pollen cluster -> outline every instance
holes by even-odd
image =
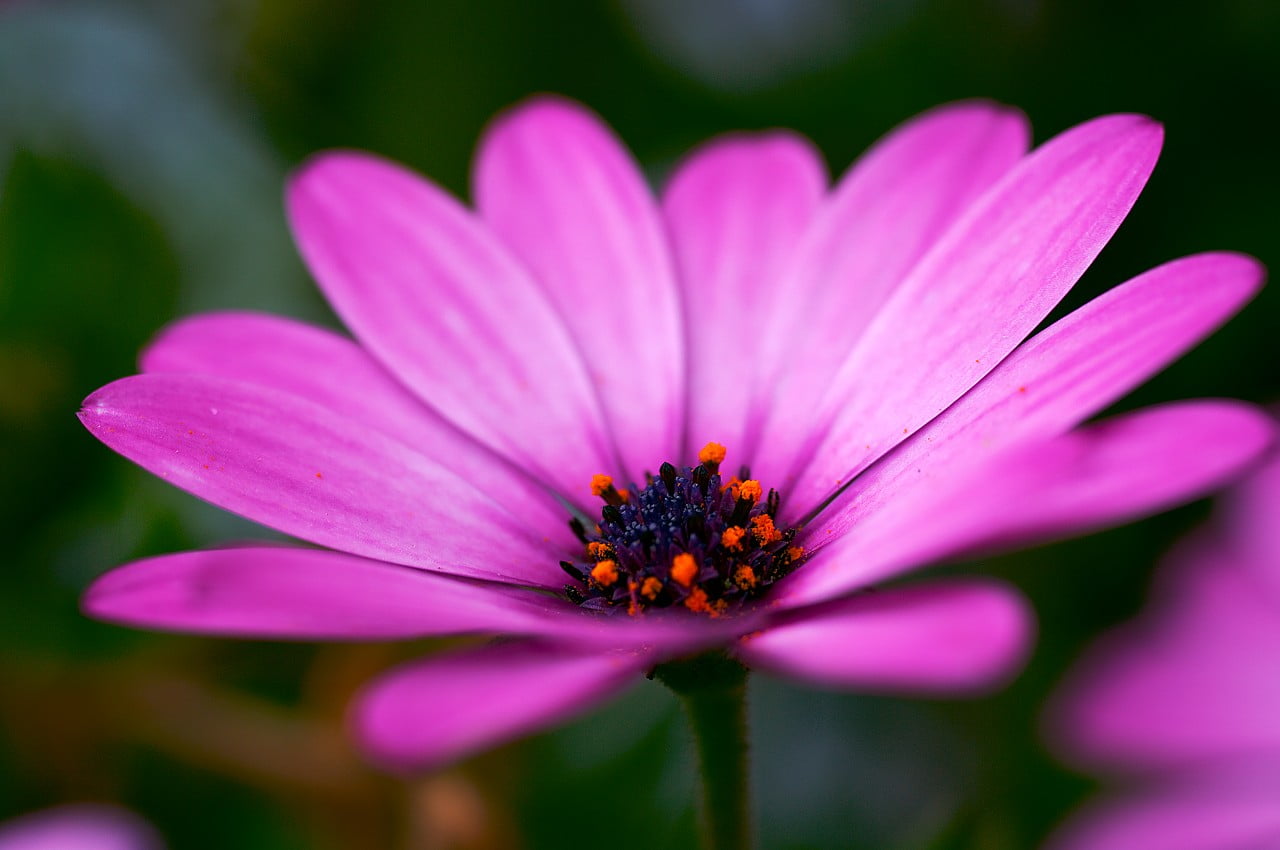
[[[592,527],[575,518],[570,524],[585,547],[582,561],[561,561],[562,568],[575,581],[564,588],[569,598],[583,607],[609,613],[625,611],[633,616],[651,608],[680,608],[711,617],[726,615],[758,595],[801,563],[805,551],[792,543],[796,529],[779,529],[775,524],[780,498],[776,490],[765,491],[746,468],[724,481],[719,470],[727,454],[724,446],[709,442],[698,454],[699,465],[681,469],[663,462],[656,477],[646,474],[646,486],[616,487],[610,475],[594,475],[588,489],[604,501],[599,522]]]

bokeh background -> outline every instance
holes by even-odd
[[[311,151],[340,145],[370,149],[408,163],[464,195],[472,144],[491,113],[533,92],[555,90],[585,101],[616,126],[655,181],[696,141],[724,130],[789,125],[813,137],[837,175],[877,136],[911,114],[947,99],[986,95],[1024,108],[1041,139],[1103,111],[1143,111],[1167,123],[1166,153],[1136,210],[1057,315],[1140,271],[1191,251],[1234,247],[1280,268],[1280,171],[1276,163],[1280,84],[1280,3],[1246,0],[1181,5],[1163,0],[641,0],[386,2],[367,0],[9,0],[0,3],[0,520],[0,817],[68,800],[121,801],[154,821],[176,849],[692,847],[695,831],[693,759],[675,701],[656,684],[642,682],[629,697],[572,725],[405,784],[371,773],[342,738],[342,705],[359,682],[423,646],[314,646],[198,639],[138,633],[90,622],[77,613],[77,594],[102,570],[131,558],[263,533],[159,482],[107,451],[80,428],[73,413],[91,389],[132,371],[137,350],[172,317],[213,308],[257,308],[332,324],[294,252],[282,217],[281,186],[287,172]],[[752,684],[754,787],[763,848],[989,849],[1032,848],[1092,787],[1048,757],[1037,733],[1039,704],[1090,638],[1137,610],[1155,559],[1208,510],[1204,502],[1104,535],[950,569],[980,570],[1009,579],[1030,595],[1041,617],[1041,642],[1026,673],[1002,695],[970,702],[926,702],[818,693],[757,677]],[[1280,296],[1273,287],[1217,335],[1119,407],[1203,394],[1280,400],[1275,340]]]

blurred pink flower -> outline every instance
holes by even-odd
[[[1127,787],[1092,803],[1066,825],[1051,844],[1064,850],[1125,850],[1147,846],[1167,850],[1230,850],[1280,847],[1280,676],[1275,668],[1280,646],[1280,460],[1276,458],[1234,490],[1211,526],[1184,542],[1161,569],[1151,604],[1138,620],[1105,637],[1089,652],[1067,682],[1052,711],[1050,726],[1058,748],[1071,762],[1127,781]]]
[[[1089,121],[1027,153],[1029,130],[1020,112],[981,101],[944,106],[909,122],[878,143],[831,189],[813,146],[787,131],[723,137],[690,154],[655,201],[634,161],[597,117],[576,104],[544,96],[500,116],[482,139],[474,171],[475,212],[420,177],[366,153],[319,155],[292,179],[286,202],[299,247],[323,291],[358,342],[283,318],[244,314],[202,315],[171,326],[142,355],[142,373],[95,391],[79,415],[95,436],[129,459],[212,503],[332,551],[268,546],[170,555],[127,565],[100,578],[84,600],[90,615],[135,626],[272,638],[354,640],[488,632],[519,638],[434,656],[390,673],[365,691],[353,715],[359,738],[387,766],[432,766],[560,721],[619,692],[656,664],[721,646],[747,666],[831,687],[937,693],[993,688],[1018,668],[1030,643],[1031,619],[1019,595],[988,579],[947,579],[862,592],[940,558],[1084,531],[1161,509],[1212,488],[1260,451],[1270,432],[1265,417],[1246,405],[1217,401],[1174,404],[1080,425],[1214,330],[1257,290],[1263,271],[1253,259],[1225,252],[1187,257],[1140,275],[1023,342],[1085,270],[1130,209],[1156,161],[1162,130],[1147,118],[1125,114]],[[608,504],[588,510],[589,492]]]
[[[75,804],[34,812],[0,824],[0,850],[160,850],[161,841],[152,828],[134,814],[113,806],[90,804]]]

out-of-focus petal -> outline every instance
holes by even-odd
[[[1204,534],[1185,542],[1167,566],[1153,604],[1139,621],[1105,636],[1087,655],[1068,681],[1049,716],[1050,737],[1063,757],[1076,764],[1111,772],[1133,772],[1203,762],[1227,756],[1280,751],[1280,678],[1259,667],[1259,659],[1280,657],[1280,601],[1257,582],[1256,576],[1216,539]]]
[[[1277,617],[1280,617],[1280,488],[1280,446],[1271,454],[1266,462],[1226,495],[1219,515],[1225,536],[1221,544],[1229,547],[1235,560],[1250,571],[1256,580],[1268,586],[1277,602]]]
[[[783,581],[774,592],[792,604],[814,601],[850,591],[922,564],[960,554],[1070,535],[1130,520],[1196,497],[1221,484],[1265,450],[1273,435],[1273,425],[1261,410],[1240,403],[1201,401],[1167,405],[1116,417],[1045,442],[1022,445],[950,479],[913,484],[885,494],[882,504],[842,537],[824,546],[825,533],[799,537],[813,554],[811,562]]]
[[[1131,791],[1086,805],[1049,839],[1044,850],[1144,850],[1152,847],[1161,850],[1268,850],[1280,846],[1280,778],[1274,768],[1224,771],[1199,768],[1187,776],[1171,778],[1138,791]]]
[[[963,397],[856,478],[809,526],[819,534],[842,535],[912,477],[931,482],[1022,442],[1057,436],[1124,395],[1214,330],[1258,290],[1264,271],[1253,258],[1231,253],[1206,253],[1176,260],[1149,271],[1107,292],[1024,343]]]
[[[172,323],[151,343],[140,358],[143,371],[205,374],[249,383],[312,401],[369,428],[392,436],[490,494],[500,494],[504,501],[519,505],[519,513],[556,542],[568,547],[578,545],[567,527],[565,508],[552,493],[520,468],[449,423],[398,383],[378,362],[351,340],[329,331],[289,319],[262,313],[208,313]]]
[[[888,134],[854,163],[824,204],[775,289],[768,322],[758,344],[761,373],[751,385],[756,415],[775,407],[792,414],[811,411],[823,398],[833,377],[866,328],[911,269],[967,208],[1026,154],[1030,131],[1025,117],[1016,110],[990,102],[974,101],[944,105],[914,118]],[[765,454],[789,455],[802,448],[803,428],[787,428],[758,449]]]
[[[513,642],[490,645],[432,657],[403,666],[377,680],[359,696],[352,716],[356,734],[369,754],[384,766],[399,770],[422,770],[437,767],[470,754],[561,723],[624,691],[652,661],[643,654],[557,648],[530,642]]]
[[[154,829],[134,813],[114,806],[95,804],[72,804],[27,814],[0,825],[0,850],[160,850],[163,844]]]
[[[957,694],[981,692],[1002,684],[1022,666],[1032,641],[1033,617],[1019,594],[999,583],[979,580],[951,580],[875,591],[831,602],[815,610],[798,611],[793,623],[770,628],[741,642],[736,653],[747,665],[824,687],[908,693]]]
[[[564,319],[588,365],[618,447],[625,473],[632,480],[680,452],[686,393],[684,335],[673,264],[658,207],[629,153],[599,118],[581,106],[558,98],[538,97],[496,118],[479,145],[473,178],[475,202],[484,219],[536,276]]]
[[[778,287],[784,265],[791,260],[822,199],[827,178],[819,155],[807,140],[789,133],[775,132],[755,136],[736,135],[714,140],[693,153],[676,171],[663,196],[663,208],[678,269],[688,332],[689,420],[690,449],[714,440],[727,446],[735,455],[744,449],[750,406],[763,375],[773,372],[760,341],[777,318],[779,299],[789,296]]]
[[[774,408],[764,443],[795,444],[794,429],[818,427],[820,438],[804,445],[798,460],[776,461],[756,477],[782,484],[800,514],[944,410],[998,364],[1042,320],[1083,273],[1129,211],[1155,163],[1162,137],[1161,127],[1143,116],[1119,115],[1097,119],[1059,135],[1026,157],[964,214],[913,269],[870,324],[830,385],[824,402],[813,412]],[[815,465],[801,476],[808,459]]]
[[[613,455],[587,372],[555,310],[524,269],[474,215],[436,186],[392,164],[361,153],[331,153],[313,159],[291,180],[287,196],[289,216],[301,252],[328,300],[370,353],[444,417],[572,495],[582,494],[591,475],[612,465]]]
[[[79,416],[88,429],[111,448],[160,477],[216,505],[286,533],[353,554],[450,573],[546,587],[558,586],[555,564],[560,551],[524,526],[506,507],[406,445],[314,403],[247,384],[199,375],[158,373],[122,379],[98,390],[86,400]]]

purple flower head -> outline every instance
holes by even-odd
[[[1143,846],[1175,850],[1225,850],[1280,847],[1280,680],[1275,665],[1280,643],[1280,455],[1232,491],[1214,524],[1183,542],[1160,571],[1152,603],[1139,619],[1102,639],[1073,672],[1052,709],[1051,732],[1060,751],[1073,763],[1126,782],[1127,787],[1084,808],[1053,840],[1052,846],[1066,850],[1118,850]]]
[[[215,504],[332,551],[272,546],[174,554],[124,566],[100,578],[84,600],[91,615],[137,626],[255,637],[351,640],[476,633],[513,639],[432,657],[387,674],[364,692],[352,716],[361,741],[387,766],[432,766],[560,721],[617,693],[658,664],[715,649],[741,664],[829,687],[931,693],[980,692],[1009,678],[1027,654],[1032,621],[1019,595],[985,578],[883,584],[936,559],[1085,531],[1162,508],[1210,489],[1257,455],[1269,438],[1267,418],[1248,406],[1216,400],[1177,404],[1080,425],[1214,330],[1258,289],[1263,271],[1253,259],[1225,252],[1187,257],[1141,275],[1027,339],[1089,265],[1133,204],[1156,160],[1162,130],[1143,116],[1115,115],[1077,126],[1030,152],[1022,114],[984,101],[943,106],[895,129],[830,188],[812,145],[786,131],[721,137],[689,155],[655,201],[637,166],[600,119],[574,103],[544,96],[499,116],[481,142],[474,173],[474,210],[393,163],[351,151],[318,155],[289,184],[287,208],[304,260],[356,341],[279,317],[244,314],[199,315],[171,326],[142,354],[142,374],[112,383],[87,398],[80,418],[99,439],[131,460]]]
[[[137,816],[123,809],[107,805],[78,804],[63,806],[29,814],[0,824],[0,850],[160,850],[162,844],[154,830]]]

